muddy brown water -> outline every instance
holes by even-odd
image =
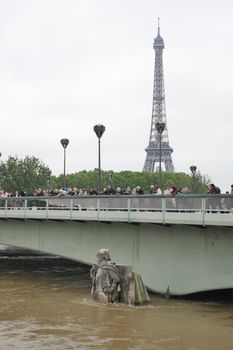
[[[70,349],[87,350],[91,349],[100,350],[197,350],[233,350],[233,291],[212,293],[186,298],[171,298],[167,299],[160,295],[150,294],[151,302],[150,306],[136,307],[121,305],[100,305],[90,300],[91,281],[89,275],[89,267],[58,257],[43,254],[36,255],[28,251],[0,251],[0,350],[14,349],[23,350],[31,349],[38,350],[59,350]]]

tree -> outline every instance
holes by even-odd
[[[159,185],[159,173],[134,172],[126,170],[118,172],[108,171],[101,170],[101,178],[102,188],[106,187],[110,185],[116,189],[118,187],[125,189],[129,186],[132,188],[139,186],[143,189],[145,194],[149,192],[150,184]],[[195,178],[191,175],[184,173],[172,173],[162,172],[162,188],[163,190],[170,186],[175,185],[179,189],[186,187],[192,190],[192,193],[204,193],[210,180],[206,176],[202,176],[199,171],[195,174]],[[67,175],[67,183],[69,187],[85,188],[87,189],[96,188],[98,181],[98,168],[91,171],[84,170],[79,172]],[[63,175],[61,175],[53,180],[56,185],[56,189],[62,187],[64,182]],[[112,177],[108,177],[110,173]]]
[[[49,180],[51,176],[51,170],[39,159],[33,156],[31,157],[27,156],[23,159],[20,159],[16,156],[9,156],[8,161],[0,163],[0,185],[7,191],[13,192],[18,191],[26,191],[27,193],[34,192],[35,188],[39,187],[46,188]]]

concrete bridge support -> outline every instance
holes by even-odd
[[[81,222],[45,220],[0,220],[0,244],[8,245],[37,250],[62,256],[89,264],[95,263],[97,251],[101,248],[106,248],[110,249],[112,260],[119,265],[132,265],[134,271],[141,275],[144,283],[149,289],[160,293],[174,295],[182,295],[202,291],[218,289],[233,288],[233,228],[213,226],[204,227],[183,225],[137,224],[131,224],[115,222],[110,223],[94,222]]]

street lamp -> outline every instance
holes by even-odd
[[[112,172],[110,172],[108,173],[109,185],[112,185],[113,181],[113,176]]]
[[[195,165],[191,165],[193,166],[190,166],[190,169],[192,173],[192,188],[191,190],[193,193],[194,189],[194,181],[195,175],[197,168]]]
[[[160,145],[159,162],[159,174],[160,184],[160,188],[162,187],[161,176],[161,157],[162,149],[161,151],[162,147],[162,134],[165,128],[165,125],[167,125],[163,122],[156,122],[155,125],[156,129],[160,136]]]
[[[60,142],[64,150],[64,173],[63,171],[64,177],[64,187],[66,187],[66,149],[69,143],[69,140],[65,138],[64,138],[60,140]]]
[[[197,169],[198,168],[194,165],[190,166],[190,169],[193,175],[194,175]]]
[[[98,138],[98,192],[100,192],[101,184],[100,178],[101,174],[101,164],[100,147],[100,140],[105,130],[105,126],[100,124],[96,124],[93,129],[96,134]]]

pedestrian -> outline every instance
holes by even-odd
[[[170,193],[172,195],[176,195],[178,192],[178,190],[174,184],[171,188]]]
[[[154,185],[155,193],[157,195],[162,195],[162,192],[159,186],[158,185]]]
[[[222,209],[221,198],[217,197],[213,197],[215,198],[208,198],[207,201],[207,209],[212,209],[212,212],[217,212],[217,210]],[[221,192],[220,188],[212,183],[208,186],[207,193],[213,195],[220,194]]]
[[[139,195],[143,195],[144,193],[141,187],[140,186],[136,186],[136,194]]]
[[[149,194],[156,194],[155,186],[154,185],[150,185],[149,192]]]
[[[217,186],[216,187],[213,183],[209,185],[207,191],[207,193],[212,194],[220,194],[221,192],[220,188]]]
[[[230,194],[233,195],[233,183],[231,186]]]

